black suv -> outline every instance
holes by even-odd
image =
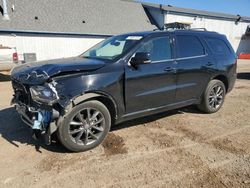
[[[91,149],[99,145],[108,133],[112,125],[128,120],[194,104],[205,113],[213,113],[218,111],[223,104],[225,96],[233,88],[236,78],[236,70],[237,60],[234,51],[225,36],[214,32],[187,30],[176,30],[172,31],[156,31],[132,33],[111,37],[98,44],[78,57],[31,63],[22,65],[13,69],[11,75],[15,95],[12,101],[24,121],[37,133],[43,136],[49,145],[51,134],[57,132],[59,139],[64,146],[72,151],[83,151]]]

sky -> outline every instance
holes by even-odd
[[[250,18],[250,0],[141,0],[139,1],[154,3],[161,4],[170,5],[183,8],[189,8],[193,9],[210,11],[224,13],[232,14],[236,15],[238,14],[242,16],[249,16]]]

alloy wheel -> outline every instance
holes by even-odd
[[[102,135],[104,131],[105,124],[105,120],[103,115],[99,110],[92,108],[85,108],[77,113],[72,119],[70,122],[69,130],[69,134],[72,141],[79,145],[88,145],[92,144],[97,141]]]
[[[223,102],[224,96],[224,92],[223,88],[219,85],[215,85],[211,90],[211,92],[210,92],[208,100],[210,108],[215,109],[221,108],[220,107]]]

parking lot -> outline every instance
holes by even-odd
[[[131,121],[114,127],[102,145],[91,151],[80,153],[70,153],[55,141],[51,146],[45,146],[31,138],[31,133],[28,127],[22,123],[17,113],[9,104],[12,96],[12,91],[8,74],[0,74],[0,176],[0,187],[84,187],[135,187],[139,186],[154,187],[250,187],[250,61],[238,61],[238,78],[234,89],[226,98],[224,106],[218,113],[209,115],[200,113],[195,107],[189,107]]]

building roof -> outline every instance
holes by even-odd
[[[148,3],[143,3],[143,6],[146,8],[153,8],[160,9],[169,13],[186,15],[199,16],[212,18],[217,19],[234,20],[234,21],[238,19],[243,22],[250,22],[250,17],[248,17],[240,15],[236,15],[221,13],[206,11],[191,9],[175,7],[170,5],[163,5]]]
[[[11,19],[7,21],[2,19],[0,13],[0,31],[25,31],[53,33],[89,34],[100,35],[110,35],[136,31],[151,30],[155,28],[150,22],[141,4],[126,1],[116,0],[75,0],[73,1],[65,0],[7,0],[9,18]]]

